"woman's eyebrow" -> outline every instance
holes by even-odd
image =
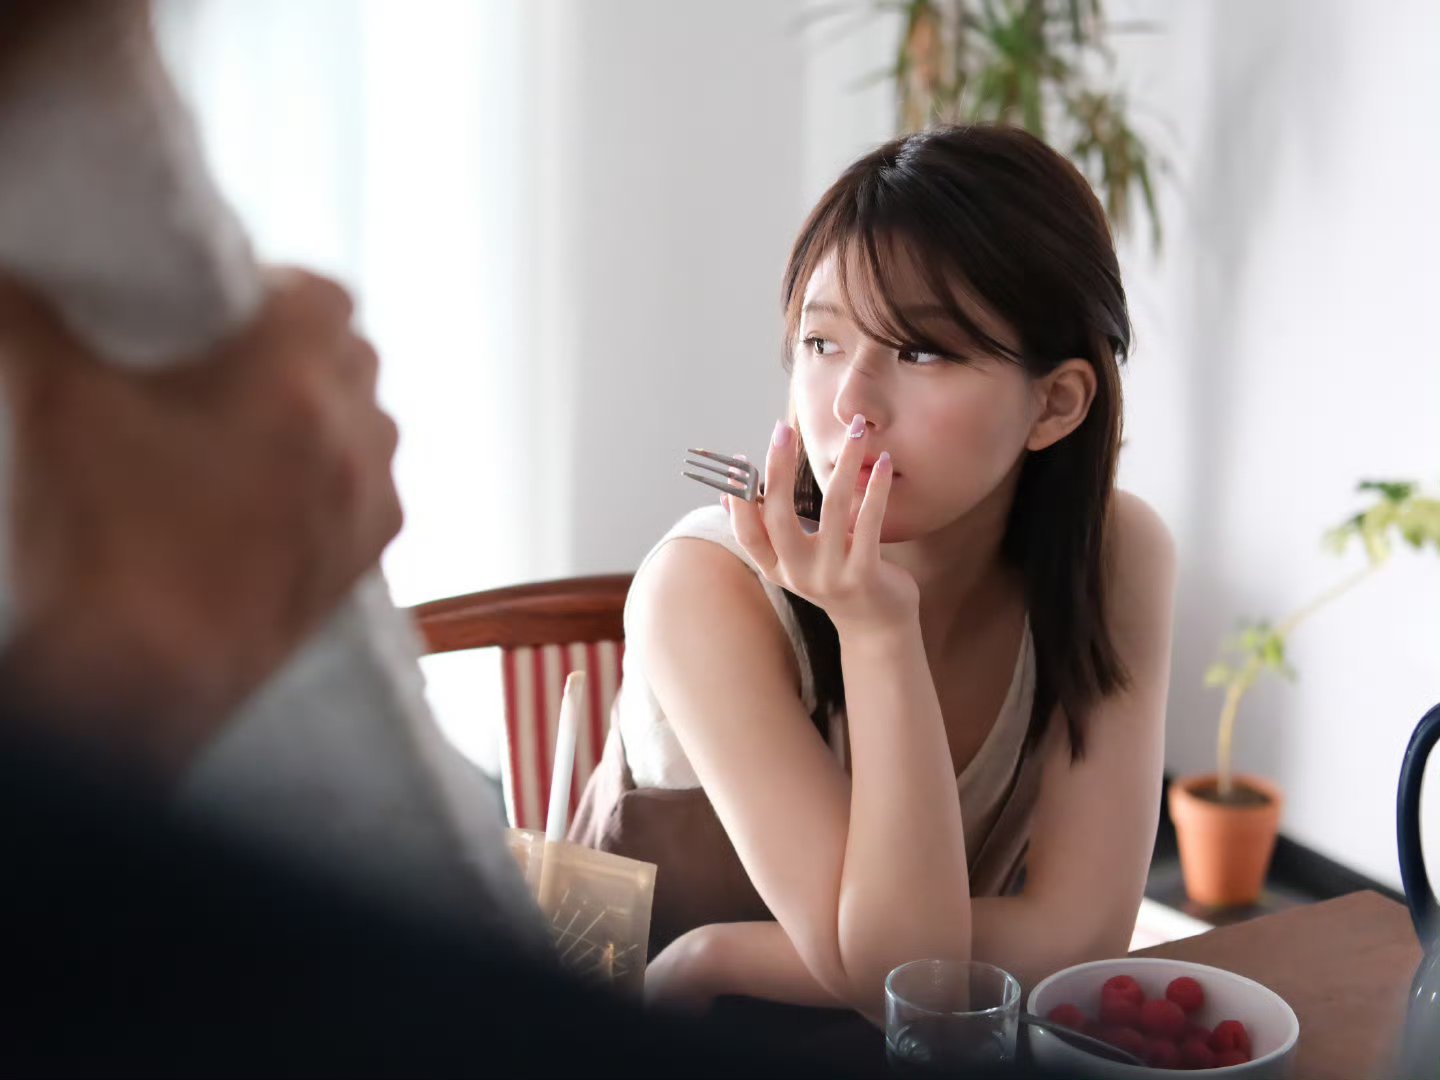
[[[826,314],[843,317],[844,313],[837,305],[823,301],[808,301],[803,306],[801,315],[818,314]]]

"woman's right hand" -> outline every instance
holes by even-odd
[[[778,423],[766,458],[764,504],[756,505],[735,497],[725,497],[736,539],[767,579],[824,609],[843,637],[912,627],[918,618],[919,589],[911,573],[882,559],[879,540],[894,473],[887,453],[881,454],[871,473],[856,516],[854,510],[860,471],[870,433],[864,417],[857,413],[836,464],[821,510],[819,529],[812,535],[803,530],[794,503],[798,440],[793,429],[783,421]]]

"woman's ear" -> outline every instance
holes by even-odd
[[[1097,381],[1093,365],[1079,358],[1063,361],[1056,369],[1034,383],[1037,409],[1026,446],[1031,451],[1043,450],[1059,441],[1078,427],[1085,418],[1096,393]]]

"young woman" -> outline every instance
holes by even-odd
[[[763,504],[728,497],[683,519],[642,564],[626,606],[627,663],[612,736],[577,823],[577,833],[602,846],[658,861],[655,944],[646,995],[662,1003],[701,1006],[723,993],[798,1004],[843,1005],[879,1019],[886,973],[920,957],[976,958],[1002,966],[1027,984],[1064,965],[1125,952],[1142,893],[1159,809],[1175,568],[1167,529],[1144,502],[1113,488],[1122,425],[1118,364],[1131,341],[1127,307],[1107,222],[1084,178],[1058,154],[1019,130],[967,126],[902,137],[859,159],[822,198],[799,234],[783,281],[791,403],[767,450]]]

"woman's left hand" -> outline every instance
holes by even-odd
[[[666,946],[646,967],[644,993],[646,1006],[699,1015],[708,1011],[717,995],[722,992],[717,963],[718,957],[711,926],[702,926],[688,932]]]

